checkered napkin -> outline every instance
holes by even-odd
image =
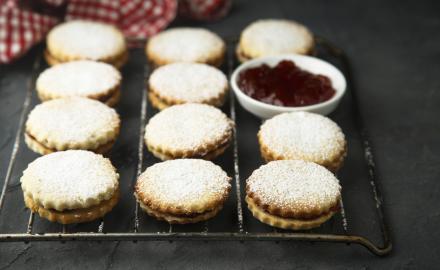
[[[177,0],[0,0],[0,64],[10,63],[25,53],[34,45],[44,39],[48,31],[58,23],[64,20],[82,19],[99,21],[116,25],[121,29],[126,37],[130,39],[139,39],[146,38],[164,29],[174,18],[177,12]],[[181,0],[179,4],[182,14],[193,19],[206,20],[223,16],[229,8],[231,0]]]

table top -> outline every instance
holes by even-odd
[[[206,27],[224,36],[236,35],[249,23],[260,18],[285,18],[297,20],[310,27],[316,34],[324,36],[344,49],[351,60],[357,82],[362,112],[366,121],[374,147],[385,200],[384,204],[390,227],[394,246],[393,253],[384,258],[375,257],[361,247],[352,245],[299,242],[247,242],[243,244],[238,242],[140,242],[96,243],[92,242],[46,243],[0,243],[0,268],[94,268],[134,268],[139,267],[164,268],[228,268],[333,269],[390,269],[433,268],[440,263],[438,243],[440,236],[437,227],[440,221],[440,198],[436,193],[440,188],[438,180],[440,173],[440,123],[437,118],[440,113],[440,108],[437,104],[440,100],[440,82],[437,78],[440,67],[440,62],[432,60],[440,58],[440,17],[438,13],[440,4],[433,1],[406,3],[398,1],[369,1],[361,4],[348,1],[287,1],[235,1],[230,15],[219,22],[209,23],[199,23],[179,21],[172,25],[186,25]],[[26,56],[12,65],[0,66],[0,172],[3,179],[9,158],[29,75],[35,52],[31,52]]]

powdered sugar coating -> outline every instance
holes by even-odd
[[[37,91],[45,96],[49,96],[52,98],[58,98],[74,96],[92,97],[106,94],[108,92],[119,85],[121,79],[121,75],[119,71],[111,65],[100,62],[82,60],[80,61],[76,61],[68,62],[53,66],[41,73],[36,82]]]
[[[147,51],[149,58],[160,58],[162,62],[166,63],[181,62],[197,62],[206,63],[223,55],[225,49],[225,45],[222,39],[214,33],[208,30],[200,28],[186,28],[175,28],[164,31],[152,37],[148,43],[147,47]]]
[[[228,87],[228,82],[226,76],[219,70],[206,64],[192,63],[175,63],[163,66],[155,70],[150,77],[149,82],[151,89],[153,89],[156,94],[163,98],[170,99],[177,102],[184,103],[190,102],[201,103],[207,102],[213,99],[217,98],[225,93]]]
[[[287,20],[267,19],[263,20],[259,20],[249,25],[242,33],[240,40],[240,47],[242,52],[247,56],[251,58],[255,58],[265,56],[294,53],[305,54],[309,52],[313,46],[313,36],[309,30],[304,26],[296,22]]]
[[[339,199],[341,187],[337,178],[329,171],[323,167],[317,164],[300,160],[280,160],[270,162],[256,170],[252,174],[247,180],[247,192],[252,194],[259,199],[261,205],[269,205],[292,210],[297,209],[303,210],[312,209],[319,209],[325,207],[331,207]]]
[[[98,204],[102,201],[110,198],[118,187],[118,181],[119,177],[111,163],[110,160],[92,152],[80,150],[70,150],[68,151],[58,152],[43,156],[30,163],[20,179],[25,196],[28,196],[45,208],[61,211],[68,209],[86,208]]]
[[[158,148],[166,149],[169,151],[191,151],[209,146],[219,146],[225,142],[222,140],[229,140],[230,134],[232,133],[233,123],[225,114],[215,107],[203,104],[187,103],[188,104],[176,105],[165,109],[152,117],[146,127],[145,134],[145,140],[148,145]]]
[[[259,133],[259,141],[274,155],[280,157],[280,159],[302,159],[318,163],[333,159],[345,151],[346,143],[344,134],[338,125],[327,117],[317,114],[306,112],[293,112],[278,115],[266,121],[261,127]]]
[[[78,59],[103,60],[122,54],[126,49],[126,45],[124,37],[120,31],[113,26],[107,24],[96,22],[80,20],[75,20],[60,24],[52,29],[47,36],[47,43],[48,49],[52,55],[63,60],[62,58],[68,58],[69,60]]]
[[[90,99],[78,97],[71,97],[73,98],[56,99],[45,102],[36,106],[29,115],[26,124],[26,132],[33,137],[39,142],[43,142],[46,147],[53,148],[58,150],[69,149],[93,149],[103,144],[115,140],[119,130],[120,120],[118,115],[115,110],[97,101]]]
[[[203,212],[207,210],[206,208],[224,200],[228,193],[230,188],[230,178],[220,167],[209,161],[198,159],[178,159],[158,163],[148,168],[139,176],[136,186],[136,190],[139,196],[144,201],[148,201],[152,208],[169,209],[180,209],[186,212]]]

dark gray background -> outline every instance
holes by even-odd
[[[200,242],[104,243],[33,243],[28,245],[21,243],[0,243],[0,269],[35,268],[115,268],[204,268],[217,269],[239,268],[266,269],[271,268],[300,269],[435,269],[440,263],[439,233],[437,229],[440,222],[440,138],[440,79],[440,5],[434,1],[363,1],[324,1],[236,1],[228,17],[219,22],[201,25],[223,35],[236,35],[251,21],[261,18],[277,17],[295,19],[307,25],[316,33],[326,37],[345,49],[351,59],[358,85],[364,115],[373,141],[382,182],[385,204],[394,242],[394,252],[386,258],[376,258],[361,247],[329,244],[252,242],[243,244],[234,242]],[[12,65],[0,67],[0,169],[5,172],[25,90],[33,55],[31,54]]]

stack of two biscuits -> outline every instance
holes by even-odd
[[[308,229],[317,227],[332,217],[340,209],[341,189],[339,181],[334,174],[341,168],[347,153],[347,144],[344,135],[338,125],[326,117],[316,114],[304,112],[283,113],[270,119],[262,125],[258,134],[258,139],[262,156],[268,163],[253,172],[246,182],[246,201],[251,212],[259,220],[270,225],[285,229]]]
[[[119,176],[109,160],[98,153],[105,152],[111,148],[119,132],[119,117],[115,111],[100,102],[85,98],[57,99],[38,105],[30,114],[26,124],[25,141],[32,150],[45,155],[30,163],[24,172],[21,181],[26,206],[44,218],[65,224],[90,221],[102,217],[115,206],[119,198]]]
[[[26,206],[44,218],[65,224],[90,221],[102,217],[115,206],[119,198],[119,176],[109,160],[101,155],[109,151],[118,137],[120,128],[120,118],[117,112],[109,106],[115,106],[120,98],[121,73],[114,67],[120,67],[126,62],[128,54],[124,38],[121,32],[112,26],[88,21],[71,21],[55,27],[48,35],[45,56],[48,63],[53,66],[44,71],[36,80],[36,89],[42,104],[37,105],[29,114],[25,128],[25,141],[31,150],[45,156],[35,159],[24,172],[21,180]]]

